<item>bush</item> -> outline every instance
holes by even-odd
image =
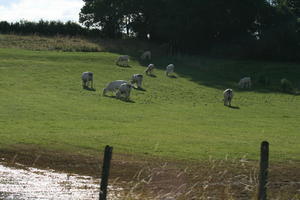
[[[280,85],[281,89],[283,92],[287,92],[290,93],[294,91],[294,89],[291,81],[288,80],[284,78],[282,80],[281,78]]]
[[[270,78],[268,76],[264,75],[260,75],[258,78],[258,82],[262,85],[265,86],[269,86],[270,84]]]
[[[82,27],[80,24],[73,22],[69,21],[64,23],[59,21],[45,21],[41,20],[38,22],[32,22],[24,20],[20,20],[22,21],[11,23],[9,23],[5,21],[0,21],[0,33],[5,34],[9,34],[11,33],[23,35],[29,35],[52,36],[75,36],[96,37],[100,37],[102,34],[101,30],[97,29],[90,29]]]

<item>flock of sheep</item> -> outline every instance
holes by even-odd
[[[293,92],[293,87],[291,81],[287,80],[286,78],[282,78],[280,81],[281,90],[284,92],[294,93]],[[250,89],[252,85],[251,78],[249,77],[245,77],[241,79],[240,80],[238,83],[239,88],[244,89]],[[226,89],[223,93],[224,95],[224,105],[229,106],[231,106],[231,101],[233,97],[233,90],[229,88],[230,89]]]
[[[143,74],[133,74],[130,81],[120,80],[113,81],[107,84],[107,85],[103,90],[103,91],[102,95],[105,96],[107,92],[116,92],[116,98],[120,99],[123,98],[126,100],[129,100],[131,89],[134,88],[134,84],[136,84],[136,88],[141,89],[142,89]],[[81,77],[82,79],[82,84],[83,88],[88,88],[90,84],[91,88],[93,88],[93,72],[83,72]],[[122,55],[121,57],[120,55],[116,61],[116,64],[122,66],[129,66],[129,56],[127,55]],[[155,67],[155,65],[153,64],[149,64],[145,71],[146,75],[150,75],[149,76],[153,75],[153,71]],[[169,64],[166,68],[166,75],[168,76],[172,73],[174,73],[174,68],[175,68],[174,64]],[[146,59],[151,60],[151,53],[150,51],[146,51],[141,55],[141,59],[144,60]]]
[[[122,97],[129,101],[131,90],[133,88],[135,83],[138,89],[142,89],[143,74],[133,74],[130,81],[120,80],[116,80],[109,83],[107,85],[103,90],[102,96],[105,96],[107,92],[116,92],[116,98],[121,99]],[[91,84],[91,88],[93,88],[93,72],[82,72],[82,84],[84,88],[89,87],[89,83]],[[231,106],[231,102],[233,98],[233,90],[229,88],[223,92],[224,98],[224,106]],[[238,86],[243,89],[250,89],[252,84],[251,83],[251,77],[244,77],[239,81]],[[116,60],[116,64],[122,66],[129,66],[129,55],[122,55]],[[155,65],[153,64],[149,64],[145,71],[146,75],[152,76]],[[165,72],[167,76],[174,72],[174,68],[175,68],[174,64],[170,64],[166,66],[166,70]],[[141,59],[144,60],[146,59],[151,60],[151,51],[146,51],[141,55]]]

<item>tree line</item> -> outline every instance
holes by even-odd
[[[5,21],[0,21],[0,33],[5,34],[14,34],[31,35],[31,34],[47,36],[54,36],[58,35],[69,36],[85,36],[89,37],[102,36],[102,32],[98,29],[88,29],[84,27],[77,23],[69,21],[64,23],[65,22],[55,21],[47,21],[41,20],[38,22],[33,22],[22,20],[21,21],[13,23],[9,23]]]
[[[205,53],[224,56],[237,56],[241,57],[295,60],[300,58],[300,0],[200,0],[129,0],[83,0],[85,3],[80,12],[80,22],[88,28],[97,27],[101,29],[104,36],[110,38],[135,37],[146,40],[147,39],[153,42],[169,45],[171,53]]]
[[[34,22],[24,21],[9,23],[4,21],[0,22],[0,33],[35,34],[50,36],[59,35],[111,38],[120,38],[133,37],[167,46],[170,54],[185,53],[198,53],[221,56],[233,56],[247,58],[255,58],[289,60],[300,60],[300,0],[185,0],[83,0],[84,4],[79,14],[79,24],[74,22],[44,21]]]

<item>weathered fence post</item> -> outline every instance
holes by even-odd
[[[267,190],[268,174],[269,156],[269,144],[267,141],[263,141],[261,144],[260,164],[259,180],[258,193],[258,200],[266,200],[267,198]]]
[[[99,199],[102,200],[106,200],[107,192],[108,180],[110,167],[110,163],[112,156],[112,149],[114,148],[107,145],[105,148],[104,153],[103,163],[102,172],[101,183],[100,188],[100,192]]]

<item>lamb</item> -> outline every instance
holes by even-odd
[[[132,84],[136,83],[138,87],[138,88],[142,88],[143,75],[139,74],[134,74],[132,77],[131,82]]]
[[[233,90],[229,88],[227,89],[223,92],[224,96],[224,105],[227,106],[231,106],[231,101],[233,97]]]
[[[169,74],[174,72],[174,66],[175,68],[174,64],[169,64],[166,68],[166,75],[169,76]]]
[[[241,79],[240,80],[238,84],[239,87],[242,88],[246,88],[250,89],[252,84],[251,82],[251,78],[249,77],[245,77]]]
[[[146,74],[148,75],[152,75],[152,71],[153,71],[155,67],[154,64],[149,64],[146,70],[145,71]]]
[[[103,96],[105,96],[108,91],[109,91],[113,92],[118,90],[122,84],[127,83],[128,83],[127,81],[123,80],[115,80],[117,81],[113,81],[107,84],[107,85],[103,90]]]
[[[90,82],[91,84],[91,88],[93,88],[93,72],[83,72],[81,77],[82,79],[82,84],[83,88],[87,88]]]
[[[119,100],[123,94],[125,96],[123,97],[127,100],[129,99],[130,93],[133,86],[131,85],[133,84],[128,83],[125,83],[121,84],[116,94],[116,96]]]
[[[142,61],[143,60],[147,60],[145,59],[151,60],[151,51],[145,51],[141,56]]]
[[[127,66],[128,68],[129,64],[128,65],[129,61],[129,56],[127,55],[121,55],[121,57],[120,55],[116,61],[116,64],[122,66]]]

